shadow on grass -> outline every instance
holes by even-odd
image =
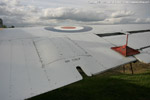
[[[30,99],[28,100],[150,100],[150,88],[145,86],[142,86],[131,83],[127,80],[123,80],[122,77],[126,77],[126,75],[120,75],[121,78],[116,78],[111,76],[111,75],[106,76],[104,75],[100,75],[102,76],[87,77],[83,77],[85,78],[81,81],[67,86],[50,92],[46,93],[42,95],[37,96]],[[149,79],[150,79],[150,73],[145,73],[147,74],[141,74],[141,76],[148,75],[149,75]],[[149,81],[150,84],[150,80],[149,80],[146,81]],[[135,77],[136,77],[136,75],[134,75]],[[137,74],[137,78],[138,76]],[[129,75],[128,77],[130,77]]]

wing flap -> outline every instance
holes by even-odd
[[[133,34],[129,35],[129,37],[128,46],[133,48],[136,49],[141,50],[141,53],[134,56],[136,58],[141,61],[145,63],[150,63],[149,57],[150,58],[149,49],[148,51],[149,45],[150,47],[150,41],[149,36],[150,38],[150,32],[145,32],[143,33]],[[105,39],[111,43],[117,46],[121,46],[125,44],[126,40],[126,35],[119,35],[121,36],[116,36],[104,37],[104,39]],[[148,48],[147,49],[146,49],[144,48]],[[147,50],[148,50],[147,52],[146,50]]]
[[[136,60],[134,57],[127,57],[129,58],[124,57],[117,53],[111,50],[110,48],[114,46],[114,45],[111,44],[102,38],[100,38],[97,36],[93,34],[89,34],[83,35],[85,34],[81,34],[79,35],[75,35],[77,36],[71,35],[67,36],[71,39],[86,51],[91,55],[92,55],[92,56],[99,65],[100,68],[100,66],[102,67],[106,70],[111,68],[119,66],[127,63],[132,62]],[[100,70],[99,72],[101,72]]]
[[[146,64],[150,63],[150,54],[146,53],[142,53],[134,56],[140,61],[144,63],[148,63]]]

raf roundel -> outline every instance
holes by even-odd
[[[71,33],[82,32],[86,32],[92,30],[92,28],[87,26],[58,26],[54,27],[47,27],[44,29],[56,32],[60,32]]]
[[[54,29],[59,30],[65,31],[63,30],[68,31],[75,31],[84,29],[84,27],[74,26],[57,26],[59,27],[54,27]]]

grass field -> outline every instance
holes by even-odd
[[[128,65],[124,66],[126,67],[126,73],[123,73],[122,71],[122,67],[119,67],[115,69],[110,70],[106,72],[92,77],[86,77],[85,75],[83,80],[64,87],[35,97],[30,99],[31,100],[150,100],[150,66],[138,62],[134,64],[133,65],[134,73],[136,74],[132,75],[131,76],[129,68],[130,69]]]

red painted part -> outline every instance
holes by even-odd
[[[117,52],[126,57],[129,56],[135,55],[141,53],[139,51],[134,49],[127,46],[128,44],[128,33],[126,39],[126,44],[122,46],[116,47],[111,47],[111,49]]]
[[[117,52],[126,57],[129,56],[135,55],[141,53],[139,51],[131,48],[125,45],[123,46],[115,47],[111,47],[111,49]]]
[[[64,27],[60,27],[63,29],[75,29],[77,27],[73,27],[68,26]]]

